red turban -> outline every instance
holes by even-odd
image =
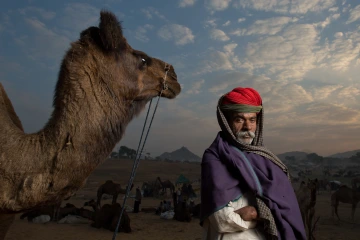
[[[234,104],[239,104],[255,106],[261,106],[262,104],[262,100],[258,92],[252,88],[247,88],[237,87],[232,90],[232,91],[228,93],[223,97],[221,105]]]

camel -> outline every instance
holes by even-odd
[[[0,206],[0,239],[3,239],[16,213],[33,209],[45,205],[57,203],[73,194],[85,185],[86,180],[99,164],[104,162],[116,145],[121,139],[129,122],[140,113],[151,99],[157,96],[170,99],[175,98],[181,91],[174,68],[169,64],[132,48],[123,35],[121,25],[113,13],[103,10],[100,14],[100,22],[98,27],[92,26],[81,32],[79,40],[73,42],[63,58],[56,85],[53,103],[54,110],[44,128],[35,133],[28,134],[24,132],[22,125],[1,83],[0,84]]]
[[[298,201],[301,214],[308,237],[308,239],[313,239],[313,235],[312,231],[313,227],[313,221],[315,213],[316,198],[318,185],[318,180],[317,178],[313,180],[309,179],[308,178],[308,182],[302,181],[300,185],[298,190],[296,192],[296,196]]]
[[[173,183],[169,180],[164,180],[166,181],[162,182],[160,177],[157,177],[157,182],[158,180],[162,188],[162,192],[166,194],[166,189],[168,188],[170,190],[171,194],[175,191],[175,187]]]
[[[98,188],[97,193],[97,203],[98,207],[101,207],[101,199],[103,194],[105,194],[112,195],[113,197],[112,204],[115,204],[118,196],[118,194],[126,194],[127,189],[127,185],[126,188],[122,189],[120,184],[114,183],[113,181],[109,180],[108,180]],[[131,191],[134,185],[132,184],[130,191]]]
[[[354,188],[350,188],[345,185],[342,185],[338,190],[334,192],[331,196],[332,216],[334,216],[334,212],[335,213],[339,221],[341,219],[340,218],[337,211],[339,203],[339,202],[352,204],[351,218],[353,222],[354,221],[355,209],[356,211],[357,204],[360,200],[360,192],[359,192]]]
[[[93,222],[90,226],[97,228],[103,228],[107,229],[111,231],[115,231],[117,223],[118,222],[121,211],[121,205],[119,203],[111,204],[105,204],[100,208],[99,209],[97,204],[94,200],[90,200],[90,201],[85,203],[84,206],[92,206],[95,212],[94,215]],[[122,219],[121,219],[118,231],[121,232],[129,233],[132,231],[130,225],[130,219],[126,211],[123,211]]]
[[[154,180],[156,181],[144,182],[143,183],[141,189],[142,189],[144,193],[143,196],[146,197],[157,197],[159,194],[159,192],[162,187],[159,182],[158,180]]]

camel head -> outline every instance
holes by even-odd
[[[318,179],[317,178],[313,180],[312,180],[308,178],[307,187],[309,189],[313,191],[317,189],[318,181]]]
[[[180,93],[181,89],[173,66],[159,59],[151,57],[144,52],[133,49],[128,43],[122,32],[122,27],[115,15],[107,11],[101,11],[100,16],[100,22],[98,27],[91,27],[81,32],[80,39],[72,44],[63,61],[56,89],[54,103],[55,108],[59,105],[65,105],[64,98],[72,98],[69,95],[81,97],[86,94],[85,98],[93,97],[89,102],[99,102],[111,104],[117,104],[132,103],[143,100],[147,101],[154,97],[158,96],[162,90],[162,97],[171,99],[176,97]]]

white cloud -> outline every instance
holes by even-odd
[[[234,70],[240,67],[241,63],[238,57],[238,56],[235,55],[234,51],[238,44],[234,43],[230,43],[230,44],[225,45],[221,51],[216,50],[212,50],[202,58],[205,59],[201,62],[195,75],[200,74],[211,72],[219,71],[221,70],[225,71],[230,70]]]
[[[334,35],[335,38],[340,38],[344,36],[345,35],[341,32],[336,32]]]
[[[199,94],[201,91],[200,92],[201,88],[205,82],[205,80],[203,79],[200,80],[195,82],[191,84],[191,85],[190,89],[185,92],[188,94]]]
[[[229,20],[225,22],[222,26],[229,26],[231,24],[231,20],[230,22]]]
[[[341,16],[340,15],[339,13],[335,13],[337,14],[333,14],[332,16],[326,18],[324,21],[316,23],[314,25],[323,29],[324,28],[328,26],[332,21],[337,19]]]
[[[231,39],[221,30],[217,29],[213,29],[212,31],[211,29],[210,35],[211,39],[222,41],[227,41]]]
[[[155,16],[161,19],[166,20],[165,16],[161,14],[158,10],[152,7],[149,7],[145,9],[141,9],[141,12],[145,14],[145,15],[148,19],[152,19]]]
[[[211,11],[221,11],[227,9],[232,0],[205,0],[205,6]]]
[[[31,30],[35,32],[31,37],[26,36],[18,37],[15,41],[24,48],[21,48],[27,53],[29,58],[46,63],[50,60],[54,61],[58,61],[62,56],[64,51],[68,46],[71,40],[66,37],[57,33],[46,26],[46,24],[42,22],[37,19],[31,18],[26,18],[25,21],[28,26]],[[46,48],[43,47],[46,46]]]
[[[204,23],[204,27],[207,28],[212,27],[210,28],[214,28],[218,25],[216,23],[217,19],[208,19],[210,20],[206,20]]]
[[[258,20],[253,23],[249,28],[245,29],[239,29],[235,30],[230,34],[239,36],[246,35],[252,35],[256,34],[265,35],[274,35],[281,31],[287,24],[297,22],[298,20],[297,18],[285,17],[273,17],[275,18],[271,18],[263,20]]]
[[[248,8],[263,11],[282,13],[300,14],[304,14],[308,12],[317,12],[328,9],[332,7],[336,4],[336,0],[291,0],[293,1],[285,0],[270,0],[272,1],[266,0],[238,0],[235,5],[242,8]]]
[[[195,38],[190,29],[184,26],[176,24],[168,24],[159,29],[158,34],[159,37],[166,41],[170,40],[174,40],[174,41],[176,45],[183,45],[194,42],[194,38]]]
[[[67,37],[71,37],[75,36],[78,37],[78,33],[83,30],[91,26],[97,25],[99,20],[99,16],[100,9],[96,8],[89,4],[85,3],[69,3],[71,4],[66,4],[62,14],[58,17],[61,17],[60,22],[62,29],[69,29],[73,32]]]
[[[350,14],[349,18],[346,23],[348,24],[356,21],[360,18],[360,5],[359,5],[354,8],[350,10]]]
[[[342,88],[338,94],[338,98],[345,100],[344,99],[344,98],[352,100],[357,100],[358,96],[360,96],[360,89],[353,86],[350,86]]]
[[[348,69],[351,63],[357,59],[359,53],[360,47],[359,36],[359,32],[349,32],[345,34],[338,32],[335,39],[331,42],[327,41],[324,45],[323,49],[319,53],[319,57],[322,53],[322,59],[321,63],[325,64],[335,70],[343,71]]]
[[[238,21],[238,23],[240,23],[246,20],[246,18],[240,18],[236,21]]]
[[[145,24],[144,26],[140,26],[136,29],[135,34],[135,38],[143,42],[148,42],[149,40],[149,39],[146,35],[147,31],[153,29],[153,26],[149,24]]]
[[[179,3],[179,7],[184,7],[193,6],[197,0],[180,0]]]
[[[319,100],[325,100],[329,98],[333,93],[342,87],[341,85],[327,85],[316,88],[313,88],[310,90],[314,99]]]
[[[337,7],[332,7],[331,9],[330,7],[328,11],[331,12],[336,12],[340,9]]]
[[[318,34],[313,25],[307,24],[294,24],[296,25],[291,25],[286,28],[281,36],[272,36],[248,43],[246,50],[248,68],[258,69],[256,68],[267,69],[267,74],[275,74],[275,78],[282,80],[286,79],[301,80],[305,73],[314,67],[316,57],[313,50],[318,40]]]
[[[25,8],[19,9],[19,11],[22,15],[27,16],[32,13],[35,13],[43,18],[43,19],[48,20],[53,19],[56,15],[56,13],[52,11],[48,11],[44,9],[35,7],[27,7]]]

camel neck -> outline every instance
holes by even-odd
[[[47,124],[41,133],[49,140],[49,145],[56,145],[58,149],[62,149],[66,146],[77,154],[85,156],[89,156],[88,160],[92,159],[96,165],[108,156],[115,146],[121,139],[128,124],[139,111],[145,106],[146,102],[137,103],[127,104],[130,106],[113,106],[111,109],[108,105],[104,108],[91,106],[85,107],[87,106],[77,107],[82,110],[72,112],[67,108],[61,110],[53,113],[52,117]]]

